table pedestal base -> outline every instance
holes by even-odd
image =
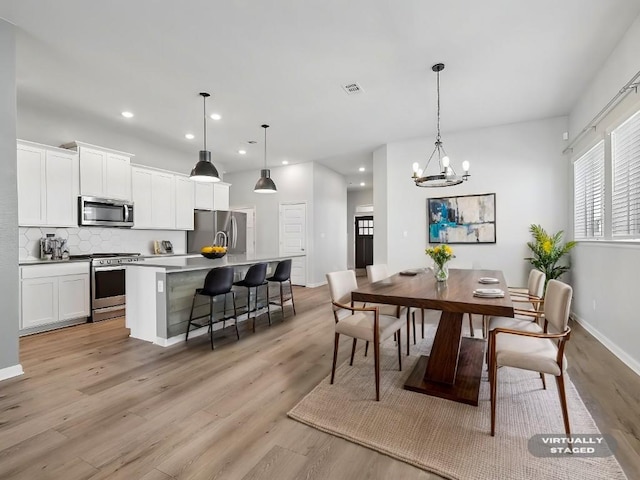
[[[449,384],[432,381],[425,377],[430,356],[421,356],[404,386],[405,389],[471,405],[477,406],[482,372],[485,340],[463,337],[461,342],[454,384]]]

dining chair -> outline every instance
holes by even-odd
[[[521,330],[538,332],[542,331],[541,320],[543,316],[543,294],[546,277],[545,273],[535,269],[531,269],[529,276],[527,289],[513,289],[509,288],[509,293],[514,304],[514,311],[515,317],[490,317],[486,327],[489,331],[496,328],[507,328]]]
[[[381,304],[375,303],[369,303],[365,305],[378,307],[380,314],[392,316],[399,318],[406,315],[407,323],[407,355],[409,355],[409,331],[410,327],[409,322],[409,308],[396,305]],[[390,276],[388,270],[387,264],[375,264],[371,265],[367,265],[366,268],[367,278],[370,283],[374,283],[385,279]],[[415,313],[413,317],[414,345],[416,344],[415,321]],[[365,357],[368,349],[368,342],[365,347]],[[424,337],[424,322],[423,324],[423,339]]]
[[[211,269],[207,274],[204,281],[203,287],[196,290],[193,296],[189,319],[186,333],[185,342],[187,342],[189,337],[189,332],[192,326],[200,328],[208,325],[208,331],[210,335],[211,349],[214,350],[213,333],[213,324],[223,321],[223,329],[227,320],[234,318],[235,329],[238,341],[240,338],[237,323],[237,312],[236,307],[235,294],[232,290],[234,274],[234,267],[226,266]],[[195,303],[198,296],[204,296],[209,297],[209,314],[197,317],[193,317]],[[224,295],[223,313],[222,318],[214,322],[214,298],[220,295]],[[229,293],[231,294],[233,303],[233,316],[226,317],[226,300]],[[207,323],[201,323],[197,321],[206,318]]]
[[[326,277],[328,282],[335,322],[334,351],[330,384],[334,382],[340,335],[346,335],[353,339],[350,362],[352,366],[358,338],[374,344],[374,361],[376,396],[376,402],[380,397],[380,343],[390,337],[395,333],[397,341],[399,370],[402,371],[400,330],[403,324],[403,320],[394,316],[380,314],[378,307],[355,307],[351,299],[351,292],[358,287],[355,272],[351,270],[327,273]]]
[[[542,381],[543,389],[547,389],[544,374],[554,375],[556,379],[566,435],[570,436],[570,429],[564,381],[564,373],[568,364],[564,353],[566,343],[569,339],[571,330],[568,326],[568,322],[572,295],[572,287],[557,280],[549,280],[544,299],[544,326],[541,332],[501,328],[492,329],[489,333],[489,373],[491,408],[491,436],[495,435],[498,366],[506,366],[538,372]]]

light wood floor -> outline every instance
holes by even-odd
[[[167,349],[129,338],[122,319],[67,328],[21,339],[21,361],[26,375],[0,383],[0,479],[140,479],[149,480],[186,479],[430,479],[436,477],[406,464],[288,419],[285,413],[330,372],[333,336],[333,323],[326,286],[314,289],[295,288],[297,317],[274,315],[274,324],[269,328],[263,316],[255,334],[243,329],[238,343],[232,329],[220,340],[212,353],[206,335]],[[640,478],[640,379],[577,325],[574,330],[568,349],[571,377],[603,432],[614,434],[619,443],[618,457],[630,478]],[[345,341],[341,361],[350,351]]]

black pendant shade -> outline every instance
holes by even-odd
[[[190,178],[195,181],[204,182],[219,182],[220,180],[218,171],[211,161],[211,152],[206,149],[206,98],[210,96],[208,93],[203,92],[199,95],[203,97],[204,129],[204,149],[199,152],[199,160],[193,168],[190,174]]]
[[[267,159],[266,134],[266,130],[270,126],[265,124],[261,126],[264,130],[265,139],[264,144],[264,164],[265,168],[261,170],[261,175],[254,188],[254,193],[277,193],[277,189],[275,184],[270,177],[270,170],[266,168],[267,164]]]

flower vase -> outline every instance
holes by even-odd
[[[444,282],[448,279],[449,273],[448,267],[446,263],[442,265],[439,265],[436,263],[433,268],[434,274],[435,277],[438,282]]]

